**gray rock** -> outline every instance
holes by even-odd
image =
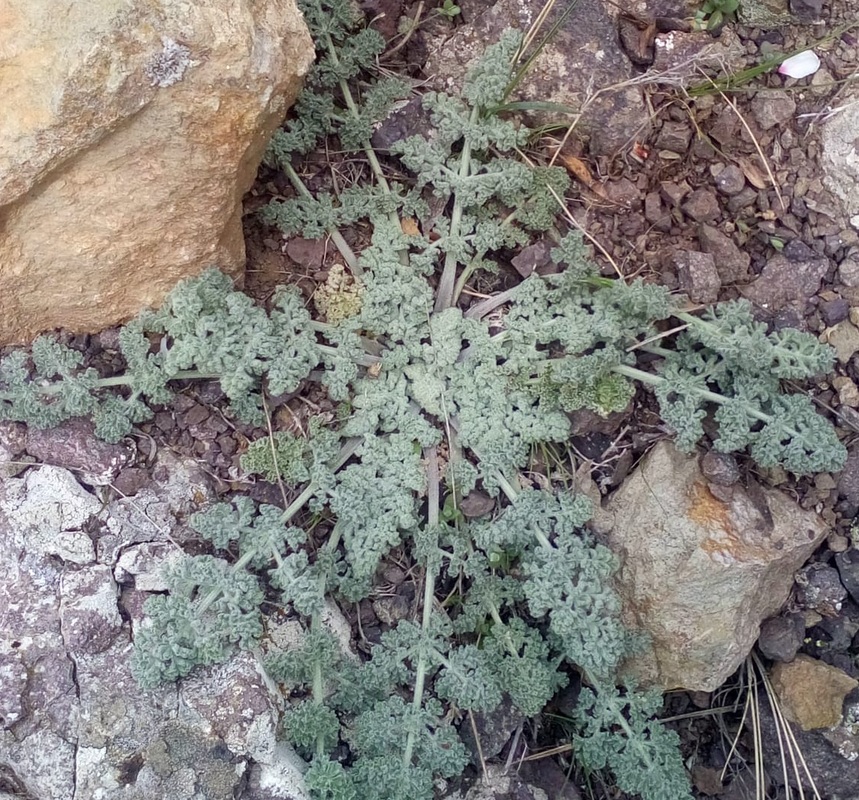
[[[505,694],[500,705],[490,713],[472,712],[477,737],[476,741],[474,731],[468,719],[460,726],[460,736],[471,754],[472,763],[480,764],[481,756],[488,760],[499,755],[518,727],[525,721],[525,717],[513,704],[509,697]]]
[[[800,20],[804,22],[812,22],[820,19],[823,4],[822,0],[790,0],[790,11]]]
[[[682,122],[667,120],[661,128],[656,140],[656,147],[677,153],[684,154],[688,149],[692,136],[692,130],[690,126]]]
[[[591,153],[612,154],[637,138],[646,138],[650,124],[640,88],[636,86],[611,89],[633,77],[633,68],[620,45],[615,22],[601,1],[578,4],[552,39],[535,60],[512,99],[539,98],[583,110],[576,130],[589,137]],[[543,6],[542,0],[499,0],[483,10],[443,42],[430,43],[430,54],[426,67],[427,74],[436,76],[437,88],[449,90],[457,87],[470,67],[490,43],[496,42],[504,29],[527,30]],[[526,116],[530,124],[540,124],[556,117],[536,114]],[[548,30],[566,5],[557,4],[546,22]]]
[[[838,99],[839,112],[831,117],[821,128],[821,147],[820,164],[824,172],[823,182],[839,202],[840,211],[853,228],[859,230],[859,149],[856,145],[856,133],[859,128],[859,91],[853,87]]]
[[[721,281],[712,255],[693,251],[682,251],[675,254],[672,260],[677,273],[680,289],[688,295],[693,302],[708,304],[716,302],[721,286]]]
[[[711,451],[702,456],[700,465],[702,473],[707,480],[721,486],[730,486],[738,482],[740,478],[740,471],[735,457],[730,454]]]
[[[196,672],[181,685],[141,692],[130,672],[131,631],[119,612],[118,588],[111,572],[124,579],[143,580],[161,555],[169,559],[177,550],[168,537],[177,533],[177,522],[209,498],[208,484],[196,479],[196,465],[163,453],[155,470],[155,484],[137,496],[137,516],[133,515],[127,501],[116,501],[106,507],[77,484],[71,473],[48,465],[0,483],[0,676],[0,759],[4,774],[39,800],[65,800],[72,797],[111,800],[193,797],[232,800],[246,783],[260,788],[254,800],[307,800],[299,758],[275,737],[282,698],[259,671],[256,656],[244,653],[217,667]],[[126,590],[123,606],[134,624],[140,621],[142,591]],[[105,526],[97,551],[84,529],[95,522]]]
[[[88,419],[76,418],[67,421],[56,427],[42,430],[31,428],[27,432],[26,449],[29,454],[41,462],[73,471],[84,482],[91,485],[109,485],[123,468],[133,460],[134,454],[133,448],[126,444],[111,444],[101,441],[95,436],[93,424]]]
[[[536,787],[531,786],[523,781],[513,769],[505,772],[503,765],[488,765],[486,772],[465,795],[463,800],[549,800],[546,792]]]
[[[859,449],[855,445],[849,449],[846,462],[838,481],[838,490],[840,497],[845,498],[852,506],[859,506]]]
[[[702,188],[694,190],[682,204],[682,209],[684,213],[696,222],[709,222],[718,218],[720,214],[720,209],[717,198],[711,190]]]
[[[760,127],[765,130],[782,125],[791,120],[796,110],[796,103],[789,93],[781,90],[764,90],[757,93],[753,99],[751,105],[752,114]]]
[[[763,655],[772,660],[782,662],[789,662],[793,660],[803,643],[805,632],[805,625],[801,614],[788,614],[767,619],[762,625],[757,645]]]
[[[850,311],[850,303],[845,299],[840,297],[833,300],[827,301],[820,304],[820,312],[824,322],[828,326],[833,326],[847,319]]]
[[[799,608],[814,611],[826,617],[836,616],[841,611],[843,602],[847,596],[847,592],[840,579],[838,570],[823,563],[813,563],[803,568],[795,577],[796,587],[796,602]]]
[[[792,261],[782,254],[777,254],[769,260],[758,279],[742,289],[743,295],[753,303],[771,312],[779,311],[790,303],[801,303],[816,294],[829,267],[829,261],[825,258],[812,258],[803,262]]]
[[[715,184],[718,191],[722,194],[730,197],[739,194],[745,187],[745,176],[741,169],[737,166],[732,164],[727,166],[718,173],[715,177]]]
[[[848,287],[854,288],[859,286],[859,254],[850,254],[840,262],[838,269],[838,278],[841,283]]]
[[[626,665],[628,673],[641,681],[667,688],[713,691],[738,667],[758,638],[761,622],[779,611],[791,591],[794,574],[828,532],[817,514],[801,509],[790,497],[777,491],[761,489],[751,493],[737,485],[725,489],[717,499],[699,469],[697,457],[681,454],[668,442],[660,442],[608,502],[606,510],[614,516],[614,525],[605,542],[624,559],[618,577],[626,623],[649,634],[652,643]]]
[[[672,222],[671,216],[663,206],[658,192],[650,192],[645,196],[644,205],[644,211],[645,219],[655,227],[658,231],[667,232],[670,230]]]
[[[703,223],[698,229],[699,244],[703,252],[711,254],[714,258],[717,270],[723,284],[732,284],[748,280],[748,270],[751,260],[750,256],[739,248],[732,239],[714,227]]]
[[[854,547],[844,552],[838,553],[835,557],[835,563],[839,573],[840,581],[855,602],[859,603],[859,551]]]

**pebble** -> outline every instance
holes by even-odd
[[[819,308],[825,324],[828,326],[832,326],[848,318],[850,310],[849,302],[843,298],[838,298],[822,303]]]
[[[741,169],[735,165],[729,165],[719,172],[715,177],[715,184],[718,192],[726,196],[732,197],[740,193],[745,187],[745,177]]]
[[[812,563],[803,568],[795,577],[796,589],[796,601],[799,607],[812,610],[826,617],[834,617],[840,613],[844,601],[847,595],[847,591],[842,583],[838,570],[823,563]]]
[[[720,208],[715,193],[707,189],[701,188],[693,191],[686,200],[682,203],[682,209],[685,214],[697,222],[707,222],[712,221],[718,218],[720,214]]]
[[[805,624],[802,616],[798,614],[791,614],[783,616],[771,617],[762,624],[758,643],[758,647],[763,655],[772,660],[785,663],[793,660],[802,645],[805,632]]]
[[[788,93],[780,90],[766,90],[758,92],[751,102],[752,113],[759,126],[764,130],[768,130],[777,126],[782,125],[792,118],[796,110],[796,103]]]
[[[713,256],[707,253],[691,251],[682,251],[675,253],[673,259],[673,264],[677,272],[680,289],[687,294],[692,301],[705,304],[715,303],[718,299],[721,282]]]
[[[711,254],[714,258],[723,285],[747,280],[751,258],[749,254],[742,251],[733,240],[716,228],[706,224],[701,224],[698,229],[699,246],[703,252]]]
[[[736,460],[732,455],[710,451],[703,456],[700,463],[701,472],[708,481],[723,486],[730,486],[738,482],[740,478],[740,471]]]
[[[855,602],[859,603],[859,551],[855,547],[837,554],[835,558],[835,562],[841,582]]]
[[[656,140],[656,147],[678,153],[685,153],[688,149],[692,135],[692,130],[690,126],[681,122],[666,121],[663,125]]]
[[[837,376],[832,381],[833,386],[838,392],[840,405],[855,408],[859,408],[859,390],[854,382],[849,377],[843,376]]]
[[[851,254],[841,261],[838,268],[838,277],[840,282],[846,286],[851,287],[859,287],[859,255],[855,254]]]

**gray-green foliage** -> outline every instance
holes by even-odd
[[[289,127],[274,138],[268,160],[283,167],[296,187],[296,198],[270,204],[262,216],[288,233],[330,234],[361,286],[359,312],[333,326],[312,321],[298,293],[280,289],[268,314],[214,270],[178,286],[161,309],[141,316],[121,332],[126,375],[102,378],[75,353],[47,339],[0,361],[0,417],[51,426],[70,416],[92,413],[106,438],[118,439],[151,413],[147,404],[170,399],[169,381],[197,377],[218,378],[237,417],[262,420],[262,394],[295,391],[306,378],[319,379],[342,408],[336,423],[311,423],[307,436],[281,432],[251,444],[243,459],[244,469],[284,483],[296,499],[284,510],[239,497],[193,516],[190,524],[217,554],[181,559],[167,574],[169,592],[147,603],[148,622],[135,632],[134,673],[145,687],[176,679],[260,640],[264,588],[278,593],[280,602],[311,621],[303,647],[270,658],[270,675],[306,695],[285,718],[284,733],[311,762],[306,780],[315,798],[378,800],[432,798],[435,779],[460,775],[467,759],[455,727],[468,711],[490,711],[506,693],[525,714],[535,715],[578,669],[586,684],[576,716],[575,753],[588,768],[612,770],[621,788],[650,800],[679,800],[690,795],[675,737],[653,721],[659,698],[615,687],[617,665],[632,644],[620,623],[620,602],[611,585],[616,558],[587,534],[588,503],[565,490],[522,488],[519,478],[535,446],[569,438],[568,411],[587,408],[602,414],[627,408],[638,381],[651,384],[680,445],[691,450],[704,435],[703,418],[715,409],[718,449],[749,449],[762,464],[781,464],[798,473],[839,467],[845,454],[832,429],[803,396],[784,394],[781,384],[829,369],[831,352],[796,330],[768,334],[742,302],[718,308],[698,318],[680,314],[669,294],[656,285],[600,279],[578,236],[556,234],[553,192],[564,193],[568,180],[561,169],[525,167],[515,154],[530,132],[487,111],[502,100],[519,37],[508,32],[469,76],[460,95],[424,94],[433,133],[404,140],[394,150],[413,181],[392,182],[378,169],[375,184],[313,197],[288,162],[331,134],[379,165],[368,141],[371,121],[404,87],[379,83],[356,98],[348,84],[384,45],[373,31],[355,31],[352,5],[338,0],[303,2],[322,54]],[[398,546],[424,580],[421,620],[404,620],[362,661],[343,655],[320,621],[327,598],[365,599],[382,560]],[[522,280],[493,324],[457,303],[464,281],[477,270],[495,270],[497,253],[530,241],[535,232],[557,238],[558,274]],[[497,499],[496,513],[467,522],[457,506],[476,486]],[[373,238],[358,256],[338,236],[337,225],[365,222]],[[689,326],[672,344],[658,346],[659,324],[674,315]],[[298,523],[307,520],[307,508],[326,537],[321,545]],[[405,233],[401,219],[418,216],[422,233]],[[642,369],[637,356],[647,349],[657,369]],[[344,743],[350,753],[344,764],[332,758]]]

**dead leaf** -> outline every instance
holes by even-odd
[[[749,183],[754,187],[760,190],[765,189],[769,186],[769,181],[763,172],[754,164],[746,158],[739,158],[738,163]]]
[[[420,229],[415,219],[408,217],[402,219],[401,224],[401,228],[403,233],[408,236],[420,236]]]
[[[375,378],[379,377],[382,367],[381,361],[370,365],[367,369],[367,375],[370,377]]]
[[[560,154],[559,159],[572,176],[590,190],[602,198],[606,198],[606,193],[602,184],[595,180],[585,162],[577,157],[565,154]]]

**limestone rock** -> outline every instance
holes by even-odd
[[[800,655],[793,661],[786,664],[777,664],[773,669],[771,677],[773,687],[781,703],[782,710],[789,719],[795,722],[804,730],[836,727],[842,720],[842,709],[846,696],[857,687],[859,683],[841,670],[805,655]]]
[[[283,699],[261,674],[257,657],[246,652],[212,669],[199,670],[180,685],[142,692],[130,673],[131,633],[119,610],[118,588],[112,572],[126,581],[143,577],[161,552],[165,560],[176,552],[168,537],[178,535],[178,521],[211,495],[196,474],[197,465],[163,453],[154,471],[153,485],[138,493],[135,513],[124,499],[105,506],[76,483],[71,472],[47,465],[30,471],[24,478],[0,481],[0,719],[0,785],[21,787],[21,795],[48,800],[97,797],[106,800],[194,797],[227,800],[240,796],[262,800],[309,800],[302,778],[302,762],[292,749],[275,739]],[[80,527],[96,518],[109,544],[96,547]],[[86,538],[87,558],[73,559],[73,547],[62,543],[72,531]],[[137,558],[123,558],[139,540]]]
[[[822,127],[821,138],[822,149],[820,162],[824,171],[824,184],[840,200],[843,213],[853,227],[859,229],[859,143],[857,143],[856,131],[859,126],[859,93],[854,89],[838,100],[839,111],[826,121]]]
[[[142,307],[157,305],[178,280],[214,264],[234,273],[245,264],[240,212],[242,195],[250,186],[266,143],[294,99],[314,55],[310,39],[294,0],[207,0],[190,4],[173,0],[6,0],[0,10],[0,87],[4,110],[0,118],[0,344],[24,342],[40,331],[60,326],[81,332],[100,329],[135,315]]]
[[[626,623],[649,634],[652,643],[626,665],[628,672],[640,681],[667,689],[681,687],[691,690],[712,691],[736,670],[757,639],[761,622],[779,611],[793,585],[794,572],[799,569],[827,532],[821,519],[778,491],[757,488],[746,490],[739,484],[727,487],[710,484],[700,471],[697,457],[679,453],[669,441],[658,444],[609,501],[606,510],[614,516],[613,528],[605,535],[608,545],[623,558],[618,580]]]
[[[596,154],[613,153],[636,138],[646,138],[649,128],[648,117],[640,89],[635,86],[614,87],[633,77],[632,66],[620,46],[613,14],[617,10],[611,3],[599,1],[579,3],[531,66],[512,99],[540,99],[583,110],[575,130],[590,137],[590,150]],[[524,31],[534,22],[543,5],[542,0],[499,0],[487,7],[447,40],[432,48],[425,72],[437,77],[441,89],[450,90],[461,83],[462,78],[490,44],[496,42],[505,29],[512,28]],[[567,5],[559,2],[543,29],[548,31]],[[542,122],[538,116],[529,123]],[[557,114],[553,112],[552,121],[557,121]]]

